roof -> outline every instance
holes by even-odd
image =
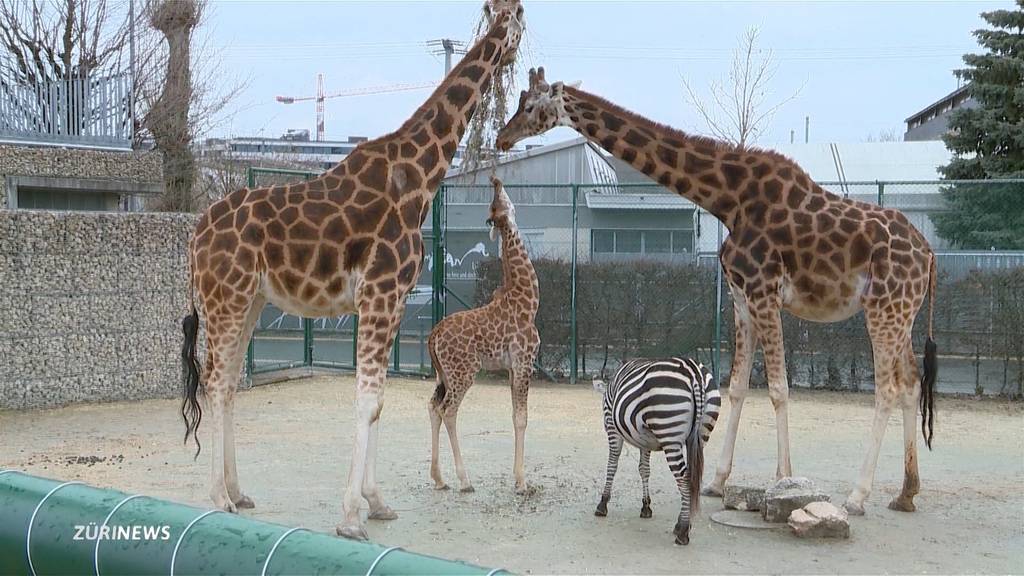
[[[589,209],[596,210],[606,209],[627,210],[693,210],[696,206],[687,199],[672,193],[649,192],[628,194],[618,193],[606,193],[593,190],[586,193],[586,204]]]
[[[897,142],[885,142],[785,144],[776,146],[775,150],[792,159],[818,183],[844,180],[848,182],[865,181],[935,180],[941,178],[938,168],[949,162],[951,155],[942,141],[901,141]]]
[[[919,116],[928,112],[938,105],[948,100],[954,99],[957,96],[967,91],[970,84],[969,83],[960,87],[929,105],[921,109],[904,120],[908,122]]]
[[[617,183],[616,172],[601,149],[581,136],[552,144],[536,147],[525,151],[499,157],[496,166],[507,170],[498,170],[499,178],[514,173],[524,183],[562,184],[587,184],[596,183],[613,185]],[[556,163],[561,162],[564,170],[565,164],[560,155],[574,154],[577,150],[580,155],[572,157],[571,162],[580,162],[578,171],[575,181],[559,181],[548,176],[549,181],[535,181],[537,176],[551,169],[551,165],[544,166],[550,160]],[[490,163],[484,163],[471,170],[460,167],[451,167],[446,176],[446,180],[467,181],[478,181],[477,173],[491,172],[493,168]],[[557,170],[564,179],[566,172]]]

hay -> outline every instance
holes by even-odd
[[[516,72],[522,51],[518,51],[515,62],[499,67],[492,80],[489,90],[482,95],[470,123],[462,166],[463,172],[473,171],[486,164],[490,163],[491,173],[495,175],[498,155],[495,146],[496,135],[504,125],[508,110],[508,102],[514,98]],[[487,33],[490,23],[488,12],[484,9],[474,31],[474,43]]]

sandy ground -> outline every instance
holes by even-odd
[[[526,458],[528,480],[536,490],[526,498],[513,494],[510,393],[502,382],[480,382],[469,394],[459,419],[464,454],[476,493],[435,492],[429,479],[429,422],[425,407],[434,382],[389,378],[382,428],[379,476],[386,499],[401,515],[397,521],[368,523],[371,539],[421,552],[527,573],[1014,573],[1024,572],[1024,419],[1021,404],[943,398],[939,403],[935,451],[920,454],[922,488],[916,514],[892,512],[885,505],[902,483],[901,428],[897,416],[890,423],[866,517],[851,518],[851,539],[844,541],[801,541],[784,531],[733,529],[710,521],[709,515],[722,508],[720,499],[705,498],[688,547],[673,546],[671,532],[679,506],[678,495],[662,456],[652,458],[653,519],[639,519],[640,497],[635,448],[624,453],[608,518],[592,516],[603,480],[606,451],[598,396],[587,386],[535,385],[531,393]],[[183,430],[176,400],[158,400],[0,414],[0,466],[55,478],[72,479],[207,507],[209,460],[206,450],[194,463],[191,449],[181,446]],[[349,375],[330,375],[259,387],[241,394],[236,409],[239,466],[243,489],[258,503],[253,518],[333,533],[341,513],[341,498],[352,442],[353,378]],[[811,477],[840,503],[856,477],[870,425],[872,396],[798,390],[792,394],[791,426],[794,472]],[[765,393],[757,390],[746,403],[733,481],[768,482],[775,471],[774,416]],[[722,428],[713,433],[707,451],[711,476],[724,435]],[[441,443],[446,480],[457,485],[446,440]]]

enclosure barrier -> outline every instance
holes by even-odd
[[[0,473],[0,574],[156,575],[173,574],[376,574],[495,574],[499,572],[383,546],[340,539],[325,534],[263,522],[214,510],[209,511],[147,497],[91,487],[79,482],[62,482],[5,470]]]

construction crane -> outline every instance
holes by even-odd
[[[324,106],[325,100],[335,98],[390,93],[417,90],[436,87],[439,83],[436,81],[416,83],[375,86],[351,89],[329,94],[325,94],[323,76],[321,72],[317,77],[317,94],[313,96],[300,97],[284,96],[277,96],[276,100],[284,104],[292,104],[297,102],[310,101],[316,101],[316,141],[323,141],[325,125],[324,118]]]

